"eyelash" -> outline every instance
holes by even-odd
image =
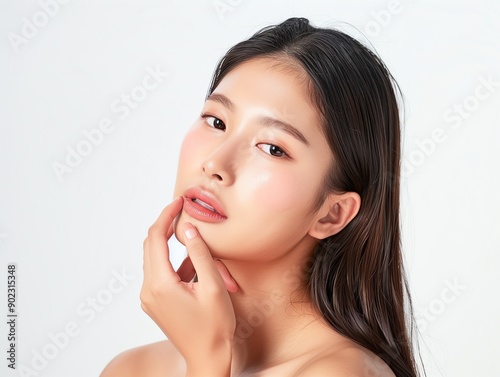
[[[281,158],[285,158],[289,157],[287,153],[284,150],[277,146],[273,144],[265,143],[259,143],[257,146],[262,150],[264,150],[265,149],[260,146],[269,146],[269,154],[268,152],[264,152],[274,157]],[[277,149],[279,154],[281,155],[275,155],[271,153],[271,149],[273,149],[273,148]]]
[[[259,148],[271,156],[278,158],[289,158],[289,156],[287,152],[280,147],[276,145],[268,143],[261,143],[257,144],[258,147]],[[204,113],[203,112],[200,116],[209,126],[215,129],[216,129],[224,131],[226,130],[226,126],[222,120],[212,115]],[[208,119],[212,118],[216,121],[220,121],[222,127],[216,127],[215,125],[211,125]],[[267,152],[260,146],[269,146],[269,152]],[[272,154],[271,150],[273,150],[273,148],[275,152],[279,153],[279,155]]]
[[[224,131],[225,131],[226,127],[223,121],[220,119],[214,116],[204,113],[203,114],[202,112],[201,117],[210,127]],[[210,125],[208,119],[212,118],[215,120],[216,120],[220,121],[223,126],[223,128],[221,128],[214,126]]]

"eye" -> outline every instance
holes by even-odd
[[[271,155],[275,157],[285,157],[287,156],[286,152],[277,146],[272,144],[261,143],[261,144],[256,145],[266,153]]]
[[[226,127],[223,121],[216,117],[210,115],[204,114],[201,115],[201,116],[210,127],[224,131],[226,130]]]

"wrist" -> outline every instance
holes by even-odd
[[[194,360],[186,361],[186,377],[230,377],[231,373],[232,347],[228,344],[221,348],[211,350],[208,355],[204,356],[200,355]]]

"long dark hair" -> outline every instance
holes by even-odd
[[[216,69],[208,94],[212,93],[227,73],[241,63],[257,57],[286,58],[299,65],[308,74],[313,99],[323,118],[325,133],[333,154],[333,162],[320,199],[330,192],[355,192],[360,195],[362,203],[358,214],[342,231],[320,242],[314,254],[314,259],[308,272],[308,287],[313,301],[331,327],[381,357],[398,377],[418,375],[412,344],[411,303],[402,263],[399,215],[400,203],[400,120],[396,93],[400,93],[397,84],[382,61],[369,49],[353,38],[338,30],[312,27],[305,18],[291,18],[280,24],[262,29],[250,38],[232,47],[221,60]]]

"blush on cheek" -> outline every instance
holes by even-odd
[[[204,144],[203,138],[200,134],[200,132],[197,132],[197,128],[193,127],[185,136],[182,144],[179,157],[181,162],[186,162],[200,146],[200,145]]]
[[[253,185],[251,189],[255,198],[259,204],[266,208],[276,211],[286,211],[297,207],[298,203],[303,202],[305,193],[302,182],[298,179],[296,175],[290,172],[282,172],[278,173],[274,172],[260,172],[255,177]]]

